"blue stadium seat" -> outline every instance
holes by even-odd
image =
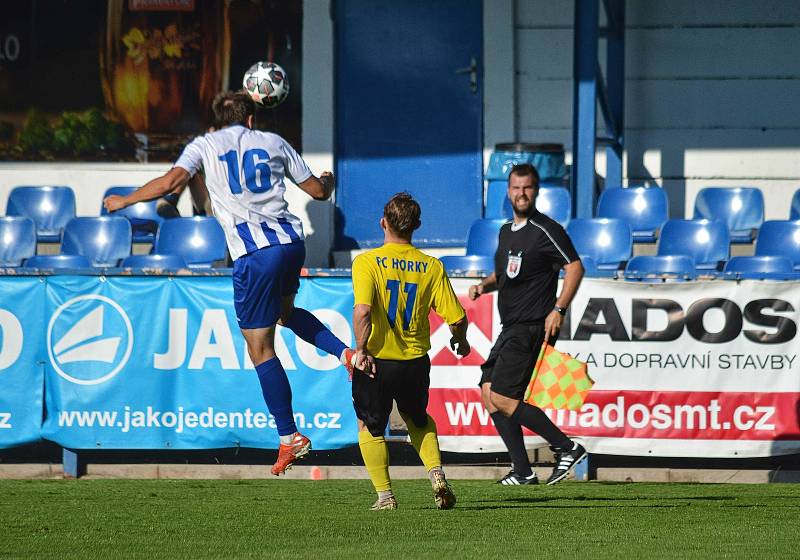
[[[749,279],[783,279],[792,274],[793,270],[793,263],[787,256],[737,256],[731,258],[726,264],[724,271],[728,275],[738,278]]]
[[[581,262],[584,268],[584,275],[587,277],[596,277],[600,275],[597,265],[594,259],[587,255],[580,255]]]
[[[481,220],[476,220],[471,226],[467,238],[466,255],[483,255],[493,257],[497,249],[499,231],[502,225],[509,220],[500,219],[485,219]]]
[[[667,221],[660,232],[657,255],[686,255],[692,257],[697,271],[715,271],[719,269],[720,263],[728,260],[729,254],[729,234],[724,222],[705,220],[681,220],[673,219]]]
[[[121,266],[127,268],[143,268],[166,269],[179,269],[188,267],[185,261],[180,255],[148,254],[150,255],[132,255],[125,258],[122,262]]]
[[[584,270],[584,277],[608,277],[609,275],[600,271],[597,267],[595,260],[591,257],[586,255],[580,255],[580,259],[582,263]],[[564,271],[562,267],[559,274],[562,279],[564,276]]]
[[[27,268],[52,269],[72,269],[91,268],[92,264],[87,258],[81,255],[65,255],[36,255],[26,260],[23,266]]]
[[[628,223],[632,229],[634,242],[654,242],[661,227],[668,218],[668,199],[665,191],[659,187],[620,187],[604,189],[598,200],[597,217],[615,218],[620,219]]]
[[[746,187],[710,187],[701,189],[697,195],[694,207],[694,219],[722,220],[727,226],[732,243],[751,243],[764,220],[764,201],[762,192],[758,188]]]
[[[791,206],[789,218],[791,220],[800,220],[800,188],[794,194],[791,202]]]
[[[75,195],[71,188],[66,186],[17,186],[9,194],[6,211],[6,215],[13,216],[25,216],[33,219],[36,224],[38,241],[45,242],[56,242],[60,241],[63,229],[69,220],[75,217]]]
[[[89,259],[93,266],[102,267],[114,267],[118,265],[120,260],[130,255],[132,238],[131,226],[127,219],[120,216],[103,216],[101,217],[81,217],[75,218],[68,223],[64,230],[61,253],[65,255],[82,255]]]
[[[777,220],[764,222],[757,237],[755,248],[755,256],[784,256],[789,258],[792,262],[795,270],[800,270],[800,220],[794,221],[786,221]]]
[[[627,264],[624,276],[626,280],[633,280],[647,282],[676,281],[685,281],[693,279],[696,274],[694,261],[691,257],[683,255],[663,256],[635,256]]]
[[[506,181],[511,169],[515,165],[525,163],[533,163],[533,154],[529,152],[502,152],[494,152],[491,154],[485,177],[489,181]]]
[[[213,263],[226,258],[226,244],[224,232],[214,217],[185,217],[171,219],[164,221],[157,233],[153,250],[153,254],[169,254],[182,256],[190,268],[204,268],[211,267]]]
[[[481,271],[490,274],[494,271],[494,261],[492,256],[484,255],[468,255],[464,256],[444,256],[439,258],[448,272],[455,271],[462,271],[466,272],[477,271]]]
[[[20,216],[0,217],[0,266],[7,267],[19,267],[23,261],[35,255],[36,249],[36,228],[35,223],[31,218]]]
[[[539,211],[551,218],[566,228],[571,218],[571,197],[568,189],[560,186],[551,186],[541,185],[536,201],[536,206]]]
[[[487,219],[510,219],[512,215],[512,211],[510,203],[507,196],[507,180],[494,180],[487,183],[487,193],[485,213],[484,217]]]
[[[142,242],[146,242],[153,243],[156,231],[164,219],[157,212],[157,200],[152,201],[141,202],[115,212],[114,215],[126,217],[130,222],[132,227],[133,242]],[[137,187],[131,186],[112,186],[106,190],[103,198],[112,195],[126,196],[137,189]],[[101,203],[101,207],[100,216],[109,214]]]
[[[593,258],[597,266],[598,271],[606,275],[612,275],[630,258],[632,251],[632,235],[630,227],[627,223],[616,219],[599,218],[595,219],[575,219],[570,221],[567,227],[567,231],[579,255],[585,255]]]

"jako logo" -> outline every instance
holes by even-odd
[[[48,326],[47,343],[50,362],[58,374],[65,379],[76,384],[89,385],[100,384],[114,377],[126,364],[131,354],[133,343],[133,332],[130,320],[124,310],[114,301],[104,296],[89,294],[74,298],[61,305],[54,313]]]

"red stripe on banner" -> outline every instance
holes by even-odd
[[[768,440],[797,439],[800,435],[800,393],[689,392],[647,391],[604,391],[593,390],[580,411],[572,411],[544,409],[550,418],[568,434],[582,436],[628,438],[738,440]],[[445,436],[497,435],[488,412],[481,403],[480,390],[476,388],[450,389],[431,389],[428,411],[436,421],[438,433]]]

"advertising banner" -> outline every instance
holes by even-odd
[[[278,448],[277,431],[262,398],[261,389],[234,316],[231,277],[92,277],[66,276],[47,279],[45,362],[47,416],[42,436],[72,449],[194,449],[233,447]],[[339,448],[357,443],[357,431],[348,376],[336,357],[324,355],[289,331],[278,327],[275,347],[292,384],[295,418],[299,429],[311,438],[315,449]],[[349,323],[353,299],[349,279],[304,279],[295,304],[312,312],[348,344],[352,344],[352,330]]]
[[[43,409],[43,399],[44,332],[41,326],[41,319],[44,315],[45,285],[41,278],[34,277],[6,277],[0,283],[0,448],[11,447],[37,441],[40,437]]]
[[[7,447],[45,438],[75,449],[192,449],[240,446],[275,449],[278,440],[235,320],[230,277],[138,277],[55,276],[49,277],[4,277],[0,285],[0,446]],[[586,362],[595,384],[580,411],[544,411],[569,434],[582,440],[591,452],[623,455],[705,457],[758,457],[800,452],[800,363],[797,340],[800,283],[755,281],[654,284],[586,279],[570,309],[556,347]],[[461,359],[449,349],[450,329],[432,314],[430,414],[436,419],[443,450],[463,452],[497,451],[504,449],[478,391],[481,367],[501,329],[493,293],[470,302],[466,295],[471,279],[452,280],[471,321],[468,333],[473,352]],[[358,443],[348,376],[335,357],[324,355],[286,329],[278,328],[276,349],[292,384],[297,426],[312,438],[315,449],[334,449]],[[348,344],[353,344],[351,283],[348,277],[303,278],[296,304],[311,311]],[[530,447],[545,444],[533,433],[525,435]]]
[[[581,438],[590,452],[625,455],[697,457],[758,457],[800,452],[800,359],[798,355],[797,331],[800,283],[752,281],[654,284],[585,279],[571,307],[556,347],[587,362],[595,385],[581,411],[545,410],[566,433]],[[492,295],[473,302],[461,296],[472,322],[469,333],[474,353],[460,361],[445,346],[446,327],[433,330],[431,412],[437,423],[443,449],[454,451],[494,451],[504,449],[479,396],[480,365],[501,330]],[[454,280],[457,294],[465,294],[472,281]],[[530,445],[543,445],[543,440],[528,433]]]

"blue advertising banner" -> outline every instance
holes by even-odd
[[[260,386],[236,322],[232,301],[232,286],[230,277],[105,277],[53,276],[47,281],[47,330],[45,376],[47,414],[42,436],[63,446],[78,449],[192,449],[233,447],[278,448],[278,437],[262,397]],[[347,373],[336,357],[326,355],[279,326],[275,348],[292,384],[295,417],[299,429],[311,438],[315,449],[339,448],[357,443],[357,430]],[[310,310],[348,345],[353,339],[349,318],[353,301],[350,278],[303,279],[295,304]]]
[[[6,277],[0,284],[0,449],[38,441],[40,437],[42,416],[44,349],[44,330],[42,325],[45,303],[45,283],[41,277]]]

